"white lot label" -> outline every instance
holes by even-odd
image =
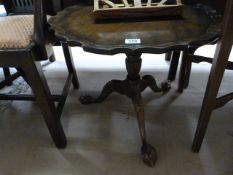
[[[125,39],[125,44],[141,44],[141,39]]]

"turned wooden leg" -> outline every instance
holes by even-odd
[[[177,70],[178,65],[180,56],[180,51],[173,51],[172,55],[171,56],[171,61],[169,69],[168,78],[169,81],[174,81],[176,76]]]
[[[144,106],[143,101],[141,96],[141,92],[148,86],[156,92],[160,91],[161,93],[162,89],[163,88],[159,88],[156,83],[152,76],[146,76],[141,80],[139,75],[141,67],[141,61],[142,63],[141,57],[140,59],[141,54],[135,54],[130,55],[127,55],[126,64],[126,66],[128,74],[127,78],[130,82],[135,81],[133,82],[138,82],[131,87],[131,91],[132,93],[127,95],[131,98],[134,105],[137,116],[140,134],[142,142],[141,152],[142,156],[142,158],[145,164],[151,167],[155,166],[155,164],[157,160],[157,153],[155,149],[151,145],[147,143],[145,127]]]
[[[38,103],[45,121],[50,133],[53,140],[57,148],[65,148],[67,143],[66,139],[57,111],[54,103],[46,80],[43,73],[42,68],[39,62],[35,62],[31,60],[27,60],[22,69],[23,69],[27,78],[30,83],[31,87],[36,98],[36,102]]]
[[[71,51],[67,43],[66,42],[62,42],[62,46],[65,58],[66,63],[69,73],[72,73],[73,75],[72,81],[73,85],[74,88],[77,89],[79,88],[79,83],[77,75],[74,64]]]
[[[151,75],[146,75],[141,79],[139,74],[141,67],[141,54],[133,54],[127,55],[126,64],[127,73],[128,73],[126,80],[112,80],[107,83],[104,87],[100,95],[96,98],[89,96],[84,96],[80,97],[80,101],[84,104],[97,103],[104,101],[112,92],[117,92],[123,95],[127,96],[131,99],[133,103],[137,114],[138,122],[142,144],[141,151],[143,159],[146,165],[151,166],[151,167],[155,165],[157,158],[157,154],[155,149],[151,145],[147,143],[146,136],[145,128],[144,107],[142,98],[141,93],[145,88],[149,87],[155,92],[167,92],[170,88],[170,82],[168,81],[163,82],[159,87],[154,79]]]
[[[141,96],[140,91],[132,97],[132,101],[134,105],[137,116],[138,123],[140,135],[142,143],[141,151],[143,162],[147,165],[151,167],[155,166],[157,159],[157,152],[154,147],[147,143],[145,127],[144,107],[143,101]]]

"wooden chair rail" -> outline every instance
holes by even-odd
[[[69,73],[64,86],[61,94],[51,94],[52,100],[58,102],[57,107],[58,116],[60,117],[69,91],[72,82],[73,74],[71,73]],[[34,95],[22,94],[0,94],[0,100],[8,100],[25,101],[36,101],[36,97]],[[0,83],[0,88],[2,88],[7,85],[8,82],[12,82],[13,81],[19,77],[23,75],[22,74],[21,72],[17,72],[13,74],[9,77],[10,78],[4,80],[1,82]]]
[[[228,93],[230,94],[227,94],[223,96],[216,98],[216,103],[214,109],[216,109],[222,107],[227,103],[233,99],[233,93]]]
[[[213,62],[213,58],[202,56],[197,55],[193,55],[189,54],[189,56],[192,62],[197,63],[205,62],[210,63],[212,64]],[[226,68],[228,70],[233,70],[233,62],[229,61],[228,62]]]
[[[17,72],[13,74],[8,76],[9,77],[4,78],[6,79],[0,82],[0,89],[2,89],[4,87],[9,85],[10,84],[16,79],[21,76],[21,73],[19,72]]]

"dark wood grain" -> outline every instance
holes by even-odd
[[[174,81],[175,79],[178,66],[180,55],[181,54],[180,51],[174,51],[169,53],[171,54],[170,56],[168,52],[166,55],[166,60],[167,59],[168,59],[167,57],[170,57],[171,59],[171,60],[168,76],[168,80],[170,81]]]
[[[179,50],[185,50],[189,44],[203,45],[211,41],[215,38],[219,36],[220,28],[220,24],[218,18],[219,16],[212,12],[211,11],[207,14],[206,8],[199,6],[185,6],[183,14],[181,18],[147,18],[139,19],[141,18],[132,19],[104,21],[95,21],[92,12],[94,7],[82,6],[75,6],[67,8],[56,16],[51,18],[49,22],[55,31],[57,36],[64,38],[69,42],[73,44],[75,43],[82,46],[84,50],[96,53],[108,54],[125,53],[130,53],[135,51],[147,53],[162,53],[167,51],[176,49]],[[125,45],[125,39],[133,39],[137,38],[141,39],[141,44],[135,45]]]
[[[162,83],[159,87],[152,76],[148,75],[140,78],[141,58],[141,53],[162,53],[174,50],[177,51],[177,59],[180,50],[184,50],[186,54],[189,44],[202,45],[212,41],[219,36],[221,23],[218,14],[205,6],[199,5],[197,6],[185,6],[181,18],[141,18],[118,20],[95,20],[93,13],[93,6],[75,6],[67,8],[50,19],[49,23],[55,31],[55,35],[67,41],[70,46],[80,46],[86,51],[101,54],[110,54],[125,53],[127,56],[126,62],[127,78],[124,80],[112,80],[107,83],[98,97],[86,96],[80,99],[83,104],[98,103],[104,101],[113,91],[127,96],[132,100],[138,120],[140,134],[142,142],[141,152],[144,162],[150,166],[154,166],[157,159],[156,150],[148,142],[146,138],[144,111],[143,99],[141,93],[146,87],[150,87],[155,92],[167,92],[170,88],[169,82]],[[125,39],[141,39],[141,44],[125,44]]]
[[[232,34],[233,28],[233,2],[232,0],[228,0],[227,3],[225,12],[224,19],[222,34],[221,40],[218,42],[216,50],[208,81],[203,102],[195,135],[192,147],[193,152],[199,152],[204,137],[206,132],[211,115],[212,111],[217,108],[222,106],[228,102],[229,100],[233,99],[233,94],[231,93],[227,95],[220,97],[217,98],[218,93],[224,73],[225,69],[226,68],[228,64],[228,60],[231,52],[233,41],[233,32]]]
[[[142,159],[146,165],[151,167],[155,166],[157,159],[157,151],[153,146],[148,143],[146,136],[145,124],[144,107],[143,99],[141,94],[148,86],[152,91],[157,92],[162,92],[167,93],[170,89],[170,83],[167,81],[163,82],[159,87],[154,79],[151,75],[146,75],[141,78],[140,76],[141,62],[142,64],[141,54],[135,54],[133,55],[127,55],[126,64],[127,76],[125,80],[112,80],[107,83],[98,97],[96,98],[89,96],[84,96],[80,98],[81,103],[84,104],[99,103],[104,101],[111,93],[116,92],[120,94],[125,95],[130,98],[134,106],[138,121],[139,129],[142,145],[141,149]]]
[[[182,68],[186,70],[180,70],[180,72],[184,72],[185,74],[183,79],[181,80],[179,80],[179,89],[178,87],[179,92],[183,92],[184,87],[185,88],[188,88],[191,71],[192,65],[193,62],[197,62],[196,61],[195,59],[191,59],[190,55],[194,55],[195,50],[197,50],[200,46],[200,44],[192,43],[191,43],[188,48],[189,52],[185,57],[182,57],[182,61],[185,65]],[[199,3],[206,5],[206,7],[205,8],[207,13],[212,7],[213,11],[215,11],[222,16],[226,5],[226,0],[185,0],[184,3],[194,4]],[[217,42],[220,38],[216,38],[210,43],[202,43],[205,44],[216,44]],[[199,57],[198,60],[199,62],[203,61],[204,62],[206,62],[206,59],[203,59],[200,61],[201,57]]]
[[[12,75],[8,75],[7,79],[1,82],[0,83],[0,88],[8,84],[15,79],[20,75],[26,80],[31,87],[34,94],[29,96],[22,94],[19,95],[15,94],[0,94],[0,100],[29,100],[36,101],[41,109],[42,115],[47,126],[51,136],[57,148],[65,148],[67,143],[63,128],[61,124],[60,116],[72,81],[75,88],[78,88],[78,82],[76,72],[75,72],[72,58],[67,50],[65,53],[66,62],[69,74],[67,80],[63,89],[62,94],[56,95],[52,95],[48,85],[41,66],[40,61],[49,59],[53,55],[52,46],[56,39],[52,32],[49,30],[47,21],[46,14],[45,0],[35,0],[32,9],[34,16],[34,32],[32,40],[26,47],[22,48],[0,48],[0,66],[8,68],[13,67],[17,68],[18,72]],[[58,101],[57,108],[54,101]],[[5,2],[11,2],[10,1],[3,1]]]

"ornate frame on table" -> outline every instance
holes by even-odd
[[[94,8],[93,12],[96,18],[116,18],[135,17],[156,16],[176,16],[181,15],[183,9],[183,5],[181,1],[182,0],[148,0],[143,2],[143,0],[94,0]]]

